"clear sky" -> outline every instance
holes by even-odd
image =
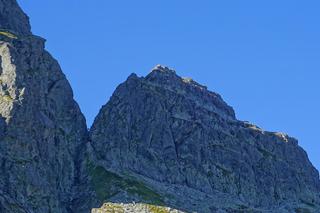
[[[239,119],[249,121],[267,130],[284,132],[299,139],[299,143],[308,153],[314,165],[320,169],[320,48],[320,0],[270,0],[266,1],[248,0],[227,0],[223,1],[213,0],[161,0],[157,1],[143,0],[119,0],[115,1],[107,0],[19,0],[21,6],[30,17],[34,33],[47,39],[47,48],[59,61],[73,88],[75,97],[86,117],[89,127],[102,105],[106,103],[118,84],[124,81],[130,73],[134,72],[141,76],[145,75],[157,64],[166,65],[176,70],[179,75],[191,77],[201,83],[207,85],[209,89],[220,93],[229,104],[233,106]]]

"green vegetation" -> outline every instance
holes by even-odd
[[[122,191],[126,191],[128,194],[138,196],[144,201],[150,203],[158,205],[164,204],[163,200],[160,195],[148,187],[142,182],[135,180],[131,177],[122,177],[116,174],[106,170],[101,166],[94,166],[89,162],[88,166],[91,177],[91,183],[94,188],[99,199],[104,202]]]
[[[108,203],[104,203],[102,207],[98,209],[93,209],[92,213],[116,213],[123,213],[125,209],[129,209],[136,210],[140,209],[141,210],[147,210],[147,212],[154,213],[169,213],[169,211],[166,207],[153,205],[141,203],[135,204],[124,204],[114,203],[106,202]]]
[[[137,195],[141,197],[144,201],[150,202],[154,204],[160,205],[164,204],[164,203],[160,195],[151,189],[146,186],[141,182],[127,179],[126,182],[128,187],[127,188],[128,193],[133,195]]]
[[[1,99],[7,102],[12,102],[13,100],[13,98],[9,95],[3,95],[2,94]]]
[[[112,213],[123,213],[124,211],[123,206],[119,205],[121,204],[111,203],[106,203],[102,206],[101,210],[104,210],[105,212]],[[99,210],[98,212],[100,212]]]
[[[147,205],[148,210],[152,213],[169,213],[169,212],[165,207],[152,205]]]
[[[123,187],[123,185],[121,177],[105,170],[104,169],[103,167],[99,166],[90,169],[90,173],[92,178],[92,184],[96,192],[98,197],[101,201],[105,201],[112,197],[113,196],[119,193],[121,188]]]
[[[0,31],[0,35],[6,36],[7,37],[11,39],[18,39],[18,37],[12,33],[11,33],[7,31]]]

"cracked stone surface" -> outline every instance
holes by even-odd
[[[58,212],[88,212],[90,196],[86,196],[87,188],[81,185],[85,179],[82,175],[82,159],[85,152],[87,140],[87,129],[85,119],[73,97],[72,90],[65,76],[62,72],[57,62],[44,48],[44,39],[31,35],[28,19],[14,0],[0,0],[0,27],[14,33],[16,37],[1,35],[0,44],[0,150],[0,212],[13,212],[18,213],[27,212],[31,213]]]
[[[312,211],[319,208],[319,193],[320,185],[318,172],[309,161],[307,155],[303,149],[298,146],[297,140],[282,133],[267,132],[252,124],[237,120],[233,109],[224,102],[220,96],[191,79],[179,77],[174,71],[166,67],[156,66],[147,77],[139,77],[133,74],[122,84],[117,88],[110,100],[101,110],[94,123],[90,132],[93,148],[101,164],[108,169],[120,173],[129,173],[142,179],[160,193],[164,194],[168,192],[174,197],[169,203],[182,209],[204,212],[209,212],[218,207],[227,210],[231,205],[233,210],[238,208],[268,210],[275,209],[276,213],[283,209],[288,212],[292,212],[299,208],[306,208]],[[226,198],[218,204],[217,197]],[[193,197],[195,191],[199,193],[198,197]]]
[[[133,74],[117,88],[110,100],[100,111],[90,131],[87,130],[85,119],[73,97],[72,89],[56,60],[45,50],[45,39],[32,35],[28,18],[22,11],[15,0],[0,0],[0,212],[29,213],[40,213],[131,212],[276,212],[320,212],[320,184],[318,171],[312,166],[304,150],[299,147],[297,140],[285,134],[265,131],[250,123],[237,120],[234,110],[224,102],[220,95],[210,91],[204,86],[191,79],[178,76],[174,70],[158,65],[145,78]]]
[[[77,185],[81,178],[81,151],[85,152],[85,144],[87,140],[87,130],[85,120],[77,104],[73,99],[73,94],[69,84],[56,61],[44,49],[44,41],[37,37],[31,37],[27,39],[8,42],[0,42],[1,73],[0,94],[1,135],[0,152],[0,212],[71,212],[67,209],[72,208],[73,202],[77,202],[77,197],[82,194],[76,192]]]
[[[30,35],[31,33],[31,29],[28,16],[25,14],[17,4],[16,0],[0,0],[0,29],[4,29],[13,31],[14,32],[21,35]]]

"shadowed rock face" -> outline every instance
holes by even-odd
[[[28,16],[26,16],[18,5],[16,1],[17,0],[0,0],[0,29],[4,29],[12,31],[20,35],[27,35],[31,34],[31,29]]]
[[[85,182],[82,170],[82,166],[87,138],[87,131],[85,119],[73,97],[72,90],[58,64],[44,48],[44,39],[31,35],[28,20],[14,0],[0,0],[0,27],[15,33],[17,38],[5,35],[1,37],[0,44],[0,169],[0,212],[12,212],[17,213],[28,212],[33,213],[56,212],[88,212],[90,205],[86,186],[81,188],[81,184]]]
[[[76,192],[81,178],[81,156],[87,140],[87,132],[85,120],[78,106],[73,99],[73,95],[70,86],[55,60],[44,50],[43,40],[35,37],[9,42],[0,42],[1,73],[0,94],[0,115],[5,123],[1,122],[0,155],[0,212],[71,212],[73,202],[77,202],[77,197],[82,194]]]
[[[110,100],[101,110],[92,127],[90,133],[92,144],[98,159],[105,168],[120,174],[130,174],[142,180],[162,195],[170,194],[171,199],[167,199],[166,203],[181,209],[203,212],[213,212],[218,209],[230,210],[243,209],[260,209],[289,212],[304,208],[312,210],[318,209],[320,185],[318,172],[310,163],[306,154],[298,145],[296,140],[281,133],[267,132],[251,124],[236,119],[233,109],[224,102],[218,94],[209,91],[203,86],[190,79],[178,77],[174,71],[164,67],[158,66],[145,77],[140,78],[133,74],[122,84],[117,88]]]

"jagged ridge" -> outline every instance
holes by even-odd
[[[174,71],[162,66],[156,66],[147,77],[139,77],[133,74],[122,84],[117,88],[110,100],[102,109],[96,119],[90,131],[92,144],[100,164],[106,169],[120,175],[128,174],[141,180],[148,186],[165,198],[165,204],[185,211],[213,212],[218,210],[233,211],[244,209],[292,212],[302,208],[313,210],[319,208],[319,190],[320,186],[318,173],[309,161],[306,154],[298,145],[297,140],[281,133],[275,133],[264,131],[253,125],[236,119],[233,109],[225,103],[218,94],[208,91],[207,88],[192,80],[179,77]],[[117,196],[111,196],[108,200],[122,202],[146,202],[141,198],[124,198]]]
[[[108,200],[116,204],[105,204],[103,209],[107,211],[115,207],[144,212],[169,211],[178,212],[166,206],[186,211],[209,212],[265,211],[272,212],[319,212],[319,174],[309,161],[307,155],[298,145],[297,141],[284,134],[267,132],[251,124],[237,120],[233,109],[225,103],[219,94],[208,91],[206,87],[188,78],[181,78],[173,70],[160,65],[155,67],[148,76],[140,78],[133,74],[117,88],[111,99],[101,110],[88,134],[84,117],[73,97],[72,90],[58,64],[44,48],[45,39],[32,35],[28,18],[22,11],[15,0],[0,0],[0,164],[0,212],[31,213],[56,212],[87,212]],[[139,204],[129,204],[133,202],[142,202]]]

